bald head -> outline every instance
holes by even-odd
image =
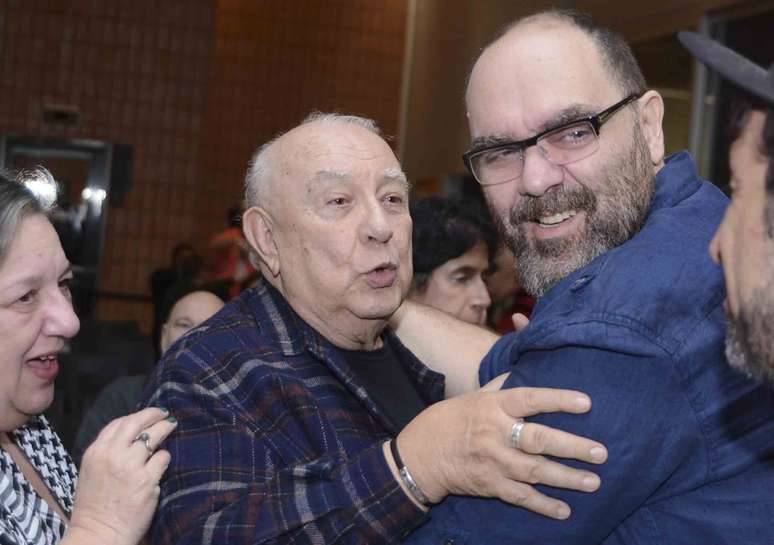
[[[271,206],[270,198],[273,192],[269,189],[272,181],[282,171],[277,162],[285,161],[298,156],[298,150],[287,146],[288,140],[293,141],[300,131],[303,135],[305,126],[314,125],[348,124],[360,127],[379,136],[381,131],[373,120],[357,116],[333,113],[313,112],[304,119],[299,125],[288,131],[277,136],[257,149],[253,156],[246,176],[245,187],[245,196],[248,206]]]
[[[509,44],[513,45],[513,40],[528,30],[541,31],[557,36],[565,32],[581,32],[595,52],[586,58],[586,62],[593,62],[601,68],[623,95],[642,93],[646,88],[646,81],[626,40],[619,34],[599,25],[590,15],[573,10],[551,9],[534,14],[515,21],[506,27],[485,49],[477,61],[476,66],[492,49]],[[475,72],[475,65],[468,82],[468,92]],[[508,66],[500,66],[504,71]]]

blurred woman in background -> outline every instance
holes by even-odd
[[[418,199],[411,204],[413,257],[414,273],[409,298],[438,309],[469,323],[484,325],[491,299],[483,280],[497,247],[497,233],[486,210],[476,202],[433,196]]]
[[[72,454],[76,464],[80,464],[85,451],[94,441],[102,430],[110,421],[133,412],[136,408],[147,378],[146,374],[119,377],[100,392],[93,405],[83,417],[72,450]],[[189,291],[173,292],[169,301],[162,310],[163,325],[160,327],[159,340],[160,355],[164,354],[174,342],[212,316],[224,306],[223,300],[212,292],[193,289]]]

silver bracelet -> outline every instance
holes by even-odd
[[[417,502],[426,507],[430,507],[432,503],[414,480],[408,469],[403,462],[398,450],[397,443],[397,438],[390,440],[390,449],[391,453],[400,475],[406,487]]]

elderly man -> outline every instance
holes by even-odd
[[[577,392],[534,390],[479,392],[440,402],[444,388],[443,377],[423,366],[386,328],[387,320],[405,298],[411,279],[411,221],[408,211],[408,184],[394,156],[371,120],[319,113],[257,151],[247,179],[248,210],[244,216],[245,233],[265,279],[172,347],[160,364],[146,395],[176,413],[180,430],[166,445],[172,455],[153,531],[155,544],[353,543],[390,543],[398,540],[426,518],[426,506],[450,493],[494,496],[558,518],[569,514],[565,504],[545,497],[520,481],[541,482],[592,492],[600,483],[595,475],[513,449],[506,440],[516,418],[544,410],[587,411],[590,400]],[[557,431],[539,430],[522,435],[526,450],[599,462],[607,455],[600,444]],[[407,469],[399,458],[401,449],[409,449],[422,462]],[[415,434],[405,438],[401,431],[408,422]]]
[[[409,539],[409,543],[540,543],[583,544],[726,543],[769,544],[774,542],[774,395],[728,366],[724,358],[723,282],[721,272],[705,251],[726,207],[726,198],[712,185],[699,179],[688,153],[664,159],[661,96],[648,89],[626,41],[575,11],[548,11],[517,21],[483,51],[472,70],[466,96],[473,147],[465,156],[466,163],[480,184],[515,255],[522,284],[540,299],[527,327],[498,341],[480,363],[481,382],[510,370],[504,388],[520,386],[573,387],[591,394],[595,409],[583,416],[538,415],[516,429],[524,433],[538,423],[594,437],[607,443],[611,461],[600,469],[602,484],[597,494],[582,496],[568,490],[555,493],[573,507],[573,517],[560,523],[492,500],[451,497],[431,512],[432,520]],[[470,383],[470,370],[455,355],[464,349],[441,329],[425,326],[419,336],[412,322],[442,324],[444,318],[416,305],[406,305],[396,316],[399,337],[432,366],[444,363],[461,388]],[[410,470],[417,459],[408,425],[403,458]],[[432,337],[439,354],[422,340]]]
[[[697,58],[745,91],[746,95],[738,97],[732,125],[734,139],[730,151],[730,161],[732,198],[721,225],[711,245],[711,254],[723,266],[728,294],[727,312],[729,325],[726,352],[729,362],[736,367],[754,376],[774,383],[774,264],[774,159],[774,65],[767,71],[719,43],[692,32],[680,32],[679,39]]]

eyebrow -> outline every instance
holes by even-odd
[[[352,178],[352,174],[348,171],[326,170],[319,170],[311,177],[307,184],[309,186],[314,183],[319,182],[325,183],[334,182],[332,183],[347,181]],[[399,167],[392,167],[385,170],[382,174],[382,180],[386,182],[397,182],[409,189],[411,187],[404,172]]]
[[[43,277],[40,275],[31,275],[27,276],[21,276],[10,281],[8,285],[0,289],[4,290],[9,290],[17,288],[21,286],[22,288],[26,289],[40,285]],[[62,273],[57,277],[59,279],[72,273],[72,265],[69,261],[66,267]]]
[[[347,179],[351,176],[349,172],[345,171],[325,170],[319,170],[313,175],[309,181],[312,182],[341,181],[342,180]]]
[[[399,167],[393,167],[386,170],[383,174],[383,179],[387,181],[394,181],[399,183],[404,186],[407,190],[411,190],[411,185],[407,178],[405,174]]]
[[[555,114],[537,127],[535,134],[540,134],[560,127],[571,122],[595,115],[590,106],[582,104],[573,104]],[[470,147],[473,152],[490,147],[512,143],[530,138],[516,140],[512,135],[497,134],[474,138]]]
[[[571,122],[595,115],[590,106],[579,104],[574,104],[560,111],[541,125],[538,129],[538,133],[554,129]]]

